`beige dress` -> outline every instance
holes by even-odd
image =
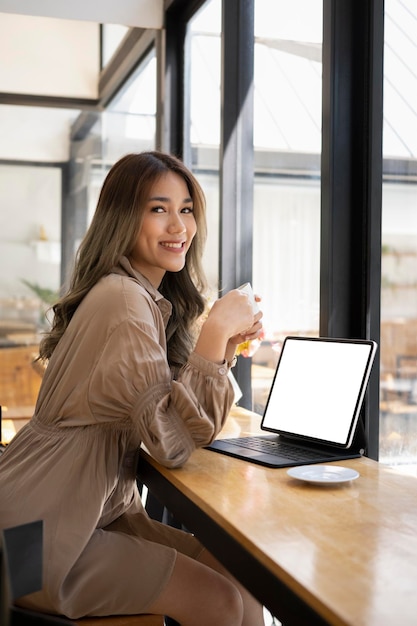
[[[65,615],[72,618],[88,615],[143,613],[157,597],[169,579],[178,551],[196,558],[202,549],[196,537],[151,520],[144,511],[136,485],[135,472],[138,448],[142,442],[159,463],[173,467],[184,464],[195,448],[209,443],[221,429],[233,400],[233,391],[227,375],[227,367],[207,361],[193,352],[175,381],[167,364],[165,328],[172,307],[145,278],[132,269],[127,259],[98,283],[82,301],[51,359],[43,380],[33,418],[15,437],[0,458],[0,527],[4,528],[44,519],[44,590],[26,597],[23,603],[26,607]]]

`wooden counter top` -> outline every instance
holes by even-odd
[[[152,467],[173,490],[197,507],[199,515],[182,520],[193,532],[206,538],[203,520],[211,522],[211,535],[206,536],[211,549],[216,546],[216,538],[212,536],[217,526],[240,547],[240,562],[236,568],[243,570],[246,556],[250,556],[276,583],[276,592],[284,587],[326,623],[341,626],[414,626],[417,622],[417,478],[402,475],[367,458],[357,459],[334,463],[355,469],[361,474],[357,480],[337,485],[318,485],[305,483],[289,477],[286,469],[270,469],[205,450],[197,450],[183,468],[172,470],[164,468],[146,455],[147,468]],[[232,410],[223,437],[258,432],[260,417],[240,409]],[[277,616],[281,602],[272,588],[260,598]],[[284,623],[310,624],[317,622],[288,620],[288,613]],[[146,482],[146,467],[140,477]],[[187,508],[183,503],[178,512]]]

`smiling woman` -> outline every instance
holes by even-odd
[[[105,179],[91,225],[80,247],[68,292],[53,306],[53,326],[40,345],[40,356],[47,363],[33,419],[15,436],[0,459],[0,526],[10,527],[36,519],[44,520],[44,590],[21,601],[26,607],[72,617],[147,613],[169,615],[185,626],[198,622],[202,626],[262,626],[262,607],[202,546],[196,537],[150,519],[143,508],[136,483],[136,465],[141,444],[161,463],[171,468],[184,464],[195,449],[206,445],[217,436],[229,412],[235,394],[227,374],[237,346],[245,339],[255,339],[261,331],[261,311],[254,313],[248,295],[234,288],[213,305],[202,324],[201,317],[206,308],[201,260],[205,238],[205,199],[198,182],[181,161],[160,151],[126,155],[112,167]]]

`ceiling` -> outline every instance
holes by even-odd
[[[34,94],[33,82],[40,85],[42,81],[35,79],[31,70],[34,63],[34,55],[45,43],[45,38],[40,31],[41,18],[54,18],[47,21],[46,29],[59,28],[63,20],[70,20],[73,32],[79,21],[79,32],[84,32],[89,22],[95,47],[99,48],[98,24],[106,24],[155,29],[163,28],[164,0],[101,0],[97,1],[73,0],[69,2],[59,2],[55,0],[0,0],[0,20],[6,29],[12,18],[16,16],[16,33],[8,33],[9,44],[3,35],[2,58],[6,59],[0,78],[0,118],[0,160],[55,162],[66,161],[69,153],[69,134],[70,126],[80,111],[76,109],[38,107],[15,104],[8,99],[9,94]],[[49,49],[43,62],[40,56],[36,70],[41,74],[43,69],[45,78],[53,88],[57,80],[49,78],[48,56],[54,60],[54,51]],[[66,42],[68,59],[80,57],[79,42],[76,37]],[[7,80],[14,71],[21,82],[17,89],[10,88]],[[73,67],[75,76],[85,70],[86,60],[84,56],[84,62],[78,60],[79,68]],[[62,64],[59,78],[68,78],[69,66]],[[96,61],[97,72],[93,80],[98,86],[99,60]],[[22,29],[30,29],[30,38]],[[34,95],[44,95],[40,86],[40,92]],[[75,46],[73,58],[71,44]],[[56,36],[59,45],[59,31]],[[33,39],[31,49],[29,39]],[[23,16],[30,16],[24,21]],[[38,36],[39,45],[35,42]]]
[[[35,16],[52,17],[66,19],[91,21],[106,24],[120,24],[131,27],[154,28],[161,28],[163,23],[164,4],[163,0],[100,0],[95,2],[82,0],[71,0],[71,2],[65,2],[54,0],[0,0],[0,12]]]

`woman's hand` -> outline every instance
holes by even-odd
[[[249,296],[244,292],[238,289],[233,289],[224,296],[216,301],[213,305],[208,316],[208,321],[218,324],[225,331],[228,341],[231,337],[240,335],[244,336],[250,333],[257,332],[252,328],[258,321],[262,317],[262,313],[255,316]],[[256,301],[259,302],[260,298],[255,296]]]
[[[237,345],[245,341],[254,339],[258,337],[262,329],[261,319],[263,314],[259,310],[255,315],[251,303],[247,294],[235,288],[218,300],[213,305],[205,322],[202,327],[200,335],[195,348],[196,352],[207,359],[216,362],[231,361]],[[262,299],[258,296],[254,296],[257,303]]]
[[[235,335],[230,338],[228,343],[236,346],[242,343],[253,340],[258,338],[261,333],[263,327],[261,320],[264,314],[260,311],[254,316],[253,321],[253,325],[248,329],[246,329],[244,333],[240,333]]]

